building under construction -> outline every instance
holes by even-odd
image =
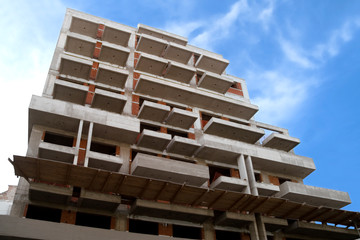
[[[26,156],[15,156],[11,159],[16,175],[21,176],[12,207],[10,216],[0,216],[0,239],[161,239],[182,239],[287,240],[354,239],[359,238],[360,213],[340,209],[350,203],[349,195],[345,192],[305,185],[302,180],[315,170],[313,159],[295,154],[293,149],[301,142],[288,134],[288,130],[253,120],[259,107],[251,103],[245,80],[225,73],[229,62],[220,55],[188,44],[186,38],[141,24],[135,28],[69,9],[66,14],[51,64],[42,96],[33,96],[29,106],[28,135],[28,148]]]

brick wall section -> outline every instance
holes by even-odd
[[[136,85],[138,81],[140,78],[140,74],[136,72],[134,72],[133,75],[133,89],[135,90]]]
[[[78,158],[77,165],[82,166],[84,166],[86,152],[87,140],[83,139],[80,140],[80,145],[78,154]]]
[[[98,27],[96,38],[101,40],[104,32],[105,26],[103,24],[99,24]]]
[[[241,83],[236,83],[235,86],[230,87],[227,92],[242,96],[244,96],[243,93]]]
[[[90,74],[89,79],[91,80],[95,80],[96,78],[99,66],[99,63],[97,62],[93,62],[92,68]]]
[[[134,52],[134,67],[136,67],[138,61],[140,56],[140,53],[136,52]]]
[[[241,233],[241,240],[251,240],[250,235],[249,234]]]
[[[75,224],[76,220],[76,213],[75,211],[67,210],[62,210],[61,217],[61,218],[60,222],[63,223],[71,224]]]
[[[239,170],[235,169],[230,169],[230,173],[231,177],[238,178],[240,178],[240,175]]]
[[[279,179],[277,177],[269,175],[268,177],[271,184],[272,183],[274,185],[275,185],[279,186],[280,184]]]
[[[158,226],[158,233],[159,235],[168,236],[173,236],[173,231],[172,224],[167,224],[159,223]]]
[[[9,185],[8,188],[8,190],[2,193],[0,193],[0,200],[11,201],[13,201],[15,194],[17,186],[13,185]]]
[[[139,104],[139,100],[140,102],[139,96],[135,95],[132,95],[132,115],[133,115],[137,116],[139,112],[140,107]]]
[[[94,58],[98,59],[100,55],[102,46],[102,43],[100,42],[96,42],[95,48],[94,49],[93,58]]]

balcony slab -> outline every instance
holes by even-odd
[[[163,123],[170,111],[170,107],[162,104],[150,102],[145,100],[141,106],[141,107],[139,111],[138,118],[145,119]]]
[[[221,176],[211,183],[210,188],[212,188],[226,190],[237,192],[242,192],[248,185],[247,181],[243,179],[236,178],[224,176]]]
[[[266,196],[271,196],[280,191],[280,187],[272,184],[266,183],[260,182],[262,183],[256,182],[256,184],[255,184],[258,190],[259,195]]]
[[[225,212],[216,219],[215,220],[215,226],[222,226],[238,228],[247,227],[247,226],[255,221],[255,219],[254,215],[248,215],[231,212]]]
[[[141,34],[137,44],[136,49],[138,51],[143,52],[154,55],[160,57],[167,46],[168,44],[168,42],[164,40],[156,38],[152,36],[145,34]]]
[[[209,174],[208,167],[203,165],[188,163],[165,158],[148,155],[147,154],[137,153],[137,154],[131,165],[131,174],[144,177],[155,179],[164,180],[176,183],[184,184],[194,186],[200,186],[207,182],[209,178]]]
[[[73,188],[71,187],[63,187],[45,184],[46,183],[40,183],[32,182],[30,183],[29,192],[29,199],[32,201],[44,202],[57,204],[66,205],[69,201],[72,196]]]
[[[103,110],[110,112],[118,113],[122,113],[122,112],[127,100],[126,96],[116,93],[96,88],[98,89],[95,89],[95,93],[91,107]]]
[[[90,74],[90,71],[92,67],[89,62],[85,62],[79,61],[78,62],[76,58],[66,58],[64,55],[61,59],[60,67],[59,69],[59,73],[62,74],[80,78],[84,79],[88,79]]]
[[[156,38],[162,39],[167,41],[176,43],[185,46],[187,43],[187,38],[171,33],[142,24],[138,24],[138,27],[137,32],[141,34],[142,33],[152,36]]]
[[[283,229],[288,226],[288,221],[285,219],[278,218],[265,216],[261,216],[262,221],[265,225],[266,230],[270,232],[274,232]]]
[[[87,86],[82,85],[69,82],[57,79],[56,78],[53,94],[54,99],[57,99],[77,104],[84,105],[85,104],[85,100],[89,87]]]
[[[148,54],[142,53],[139,58],[135,67],[136,70],[152,74],[159,76],[162,76],[165,69],[168,63],[169,62],[165,60],[158,57],[153,56]]]
[[[204,133],[215,135],[226,138],[249,143],[255,143],[265,134],[264,130],[253,127],[248,126],[213,117],[212,117],[209,122],[205,125],[204,129]]]
[[[207,89],[218,92],[224,94],[226,93],[228,89],[232,86],[233,82],[232,80],[227,78],[220,75],[209,72],[205,72],[205,70],[199,81],[198,86],[199,87]]]
[[[100,193],[98,192],[93,192],[82,188],[81,190],[80,197],[78,202],[78,206],[82,208],[95,209],[103,210],[106,211],[110,212],[114,212],[120,204],[121,202],[121,197],[116,195]]]
[[[65,51],[77,54],[83,56],[91,58],[93,57],[93,55],[95,47],[95,42],[87,41],[83,39],[76,38],[74,37],[68,36],[66,41],[65,50]]]
[[[141,147],[153,149],[157,150],[162,151],[164,150],[171,140],[171,135],[169,134],[154,131],[146,129],[144,129],[141,134],[137,143],[138,146]]]
[[[345,192],[329,189],[311,186],[287,181],[280,185],[280,192],[274,196],[288,199],[295,202],[306,203],[315,206],[324,206],[334,208],[341,208],[351,203],[350,198],[347,192]]]
[[[195,66],[198,68],[206,70],[221,75],[225,70],[229,63],[229,61],[225,59],[221,58],[216,58],[209,56],[205,55],[201,55],[197,61]]]
[[[123,89],[128,78],[129,73],[127,70],[123,69],[115,68],[101,64],[100,63],[97,76],[95,82],[103,83],[104,84]]]
[[[126,63],[129,56],[130,50],[126,48],[122,47],[120,47],[114,48],[110,46],[105,46],[107,45],[103,44],[101,50],[99,58],[100,61],[104,61],[109,63],[124,67],[125,65],[126,67]]]
[[[197,114],[193,112],[180,109],[176,108],[173,108],[166,119],[166,124],[177,127],[181,128],[188,129],[192,126],[198,117],[198,115]]]
[[[164,77],[174,80],[184,83],[189,84],[190,82],[193,78],[195,74],[195,68],[183,64],[175,63],[177,62],[172,62],[168,64]]]
[[[187,138],[176,136],[174,136],[167,147],[166,151],[170,153],[178,154],[187,156],[191,157],[194,153],[201,145],[195,140]]]
[[[70,27],[70,31],[94,38],[96,38],[98,28],[98,24],[80,18],[72,17],[71,25]]]
[[[113,28],[106,26],[101,40],[109,42],[113,44],[120,45],[126,47],[128,46],[128,43],[130,38],[131,32],[121,30]]]
[[[296,138],[282,134],[277,133],[273,133],[270,135],[264,140],[262,144],[263,146],[272,148],[285,151],[288,152],[298,145],[300,142],[301,141],[297,138]]]
[[[114,156],[91,151],[88,151],[87,156],[89,159],[88,167],[96,168],[97,169],[101,169],[109,171],[118,172],[121,167],[123,163],[123,160],[118,156]]]
[[[75,153],[75,149],[71,147],[63,146],[51,143],[43,142],[41,142],[39,146],[39,157],[41,158],[48,159],[56,161],[68,163],[72,164],[74,160]]]

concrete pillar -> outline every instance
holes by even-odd
[[[116,216],[115,227],[114,229],[118,231],[128,231],[128,220],[126,215],[123,215],[119,214],[121,215]]]
[[[267,238],[266,229],[261,217],[261,216],[259,213],[255,213],[256,224],[258,232],[259,238],[259,239],[263,240],[267,240]]]
[[[216,239],[214,226],[213,225],[211,222],[205,222],[203,225],[203,232],[204,238],[202,239],[209,240],[214,240]]]
[[[84,166],[87,167],[88,167],[88,165],[89,159],[88,154],[90,150],[92,138],[93,126],[94,125],[92,121],[91,123],[90,121],[88,133],[87,143],[86,152]]]
[[[251,240],[262,240],[264,239],[260,239],[258,233],[256,222],[254,222],[250,224],[249,227],[250,234]]]
[[[79,164],[78,163],[78,157],[80,145],[82,135],[83,125],[84,121],[82,120],[80,120],[79,125],[77,136],[75,148],[75,152],[76,152],[73,163],[75,165]]]
[[[26,156],[31,157],[38,157],[38,155],[39,147],[44,130],[38,126],[34,125],[31,131],[31,132],[27,151]]]
[[[130,172],[130,161],[131,163],[130,155],[131,149],[129,145],[122,145],[124,144],[120,145],[120,157],[123,161],[123,164],[119,171],[119,172],[127,174],[131,173]]]
[[[19,181],[14,198],[12,206],[10,213],[11,216],[22,217],[24,217],[26,208],[26,204],[28,204],[29,200],[28,195],[29,183],[22,177],[20,177]]]
[[[245,161],[243,154],[242,154],[237,158],[237,162],[238,168],[240,174],[240,178],[245,180],[249,182],[246,168]],[[249,183],[248,184],[248,185],[245,190],[244,192],[248,194],[250,194],[251,193],[249,185]]]
[[[255,177],[253,167],[251,156],[247,156],[245,160],[247,175],[248,175],[248,179],[250,188],[250,191],[252,195],[258,196],[258,190],[257,190]]]

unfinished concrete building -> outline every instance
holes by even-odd
[[[16,175],[21,176],[10,216],[0,216],[0,240],[10,236],[16,239],[144,239],[233,239],[237,240],[354,239],[359,237],[357,227],[360,223],[360,213],[340,209],[351,202],[347,193],[303,184],[303,179],[316,169],[312,158],[296,155],[293,150],[301,141],[289,135],[286,129],[255,121],[253,117],[259,108],[250,101],[246,83],[243,79],[226,74],[225,70],[229,62],[220,55],[188,44],[186,38],[140,24],[135,28],[72,10],[67,11],[42,96],[33,96],[29,107],[28,150],[25,156],[14,156],[12,161]]]

